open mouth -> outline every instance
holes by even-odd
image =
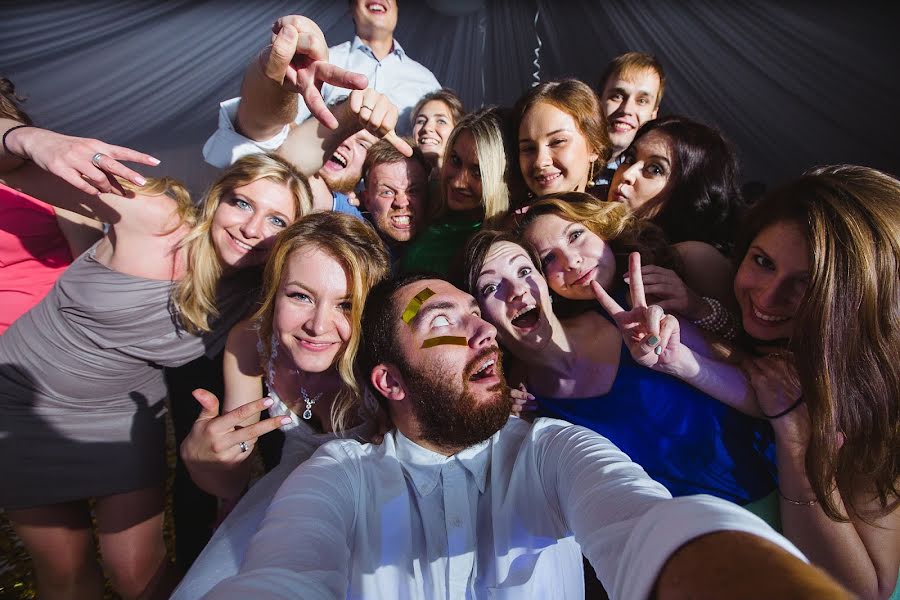
[[[615,122],[611,124],[610,129],[614,132],[618,133],[622,133],[629,132],[634,130],[634,126],[630,124],[623,122]]]
[[[229,235],[234,245],[240,250],[247,252],[251,252],[256,250],[256,248],[238,239],[233,235],[230,232]]]
[[[496,376],[496,358],[490,358],[481,363],[478,369],[469,377],[469,381],[478,382]]]
[[[535,176],[535,181],[544,188],[555,183],[557,179],[561,178],[561,173],[557,172],[552,174],[539,175]]]
[[[536,305],[531,307],[527,307],[517,314],[511,321],[514,326],[521,329],[531,329],[536,325],[540,317],[540,310]]]
[[[783,316],[773,315],[761,312],[754,306],[752,306],[753,315],[758,319],[770,324],[777,324],[782,323],[790,319],[790,316]]]
[[[440,140],[432,137],[420,137],[418,140],[418,146],[440,146]]]
[[[380,4],[376,3],[371,3],[366,5],[367,10],[374,13],[382,14],[386,12],[386,7]]]
[[[336,165],[342,169],[347,167],[348,163],[348,159],[339,153],[335,152],[332,157],[327,161]]]
[[[394,227],[401,229],[407,229],[411,226],[412,220],[412,216],[407,214],[408,215],[396,215],[391,217],[391,222]]]

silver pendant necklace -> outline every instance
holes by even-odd
[[[322,392],[318,393],[315,397],[311,398],[303,387],[301,385],[300,389],[301,399],[305,402],[306,406],[305,410],[302,415],[303,420],[310,420],[313,415],[312,410],[312,406],[322,397]]]

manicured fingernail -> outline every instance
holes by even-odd
[[[662,351],[663,351],[661,346],[657,346],[654,348],[654,352],[657,356],[661,355]]]
[[[287,425],[292,423],[292,422],[291,418],[286,416],[280,421],[281,425]]]
[[[272,398],[266,398],[264,402],[263,403],[265,407],[270,407],[274,402]]]
[[[159,165],[161,161],[158,159],[154,157],[150,157],[151,162],[155,165]]]
[[[146,179],[141,176],[136,176],[134,180],[135,183],[140,186],[144,186],[146,183]]]
[[[659,342],[660,341],[658,337],[654,335],[655,336],[650,336],[646,341],[648,345],[652,346],[656,346]]]

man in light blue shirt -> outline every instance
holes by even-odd
[[[416,275],[381,283],[370,291],[363,316],[359,363],[363,374],[396,426],[377,446],[347,439],[327,443],[290,475],[274,498],[237,575],[220,583],[205,597],[215,599],[333,598],[552,599],[584,598],[581,552],[588,558],[613,599],[678,598],[848,598],[847,594],[820,572],[809,566],[795,547],[758,518],[738,506],[710,496],[673,497],[610,442],[595,432],[557,420],[539,418],[533,425],[509,415],[511,404],[494,327],[482,319],[475,299],[445,281]]]
[[[242,85],[241,96],[221,103],[218,128],[205,144],[203,152],[208,163],[225,168],[243,155],[276,150],[286,140],[291,124],[303,123],[312,114],[305,102],[298,102],[298,94],[286,82],[285,66],[292,60],[299,59],[306,42],[302,26],[296,26],[300,16],[281,17],[273,28],[273,44],[249,65]],[[386,95],[399,110],[398,134],[409,133],[410,124],[409,113],[423,95],[440,88],[438,81],[428,69],[408,56],[393,36],[398,11],[396,0],[351,0],[350,6],[357,33],[353,40],[328,49],[328,62],[346,71],[366,76],[368,86]],[[349,93],[345,87],[325,83],[320,90],[325,104],[334,104]]]

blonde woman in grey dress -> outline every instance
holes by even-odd
[[[0,502],[34,562],[39,594],[45,598],[101,598],[104,578],[96,563],[88,499],[96,499],[93,509],[105,571],[122,597],[165,597],[173,586],[162,536],[165,390],[162,367],[176,366],[221,349],[229,328],[246,314],[256,300],[261,268],[277,234],[310,208],[306,179],[286,161],[269,155],[257,155],[239,160],[211,187],[201,208],[195,210],[184,187],[169,178],[150,180],[141,188],[120,180],[132,197],[103,193],[93,198],[92,213],[110,224],[108,234],[70,265],[43,302],[18,319],[0,339],[0,478]],[[114,162],[111,157],[95,156],[94,163]]]
[[[339,436],[370,440],[377,431],[378,404],[370,395],[366,397],[352,367],[359,341],[359,323],[366,294],[389,270],[389,255],[373,227],[347,214],[328,212],[304,216],[281,234],[266,267],[262,306],[254,317],[236,325],[229,335],[224,357],[225,381],[224,415],[219,416],[218,399],[201,389],[194,393],[204,409],[180,450],[195,483],[230,506],[240,500],[222,523],[173,596],[186,600],[201,597],[218,582],[237,573],[249,541],[258,528],[275,493],[288,474],[322,444]],[[279,466],[255,483],[242,498],[250,477],[248,456],[258,437],[280,426],[286,437]],[[257,400],[264,378],[269,395]],[[268,409],[271,418],[259,421],[260,410]]]

